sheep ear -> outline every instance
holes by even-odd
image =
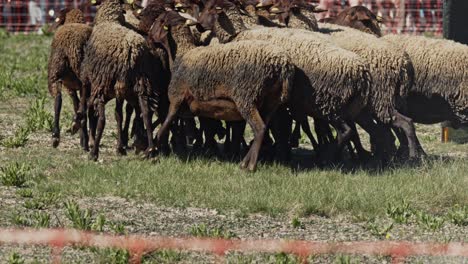
[[[362,12],[357,12],[356,11],[355,16],[357,19],[357,20],[361,21],[365,20],[369,20],[372,18],[370,17],[366,14]]]

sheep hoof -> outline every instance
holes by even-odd
[[[162,155],[167,156],[171,153],[171,149],[170,149],[169,145],[165,144],[161,146],[160,151]]]
[[[90,152],[89,157],[88,157],[90,161],[92,161],[96,162],[98,159],[98,155],[94,153]]]
[[[299,139],[295,137],[294,137],[290,139],[290,146],[293,148],[298,148],[299,146]]]
[[[146,159],[153,159],[157,156],[157,152],[155,148],[148,148],[146,151],[145,155]]]
[[[240,168],[243,170],[247,169],[248,163],[249,162],[243,161],[242,161],[240,165]]]
[[[52,140],[52,144],[53,148],[57,148],[60,142],[60,138],[58,137],[53,137]]]
[[[126,149],[123,147],[118,147],[116,150],[117,155],[124,156],[128,155],[127,154]]]
[[[71,133],[72,135],[76,134],[81,127],[80,123],[75,121],[72,124]]]

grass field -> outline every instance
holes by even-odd
[[[417,126],[417,133],[429,157],[418,165],[398,165],[380,172],[361,169],[349,171],[338,168],[320,169],[309,165],[299,169],[273,164],[261,164],[256,173],[247,173],[239,169],[238,164],[208,158],[194,158],[162,157],[156,162],[150,162],[132,153],[125,157],[118,157],[114,150],[115,138],[112,104],[107,107],[108,124],[105,131],[101,156],[97,163],[88,161],[87,154],[80,150],[78,137],[70,135],[67,131],[71,123],[71,102],[65,97],[61,120],[62,140],[58,149],[52,149],[50,128],[53,104],[47,93],[47,60],[50,38],[34,36],[14,36],[0,39],[0,162],[0,226],[71,227],[118,233],[131,233],[175,235],[230,236],[242,238],[255,237],[278,237],[327,240],[359,240],[396,239],[440,241],[468,241],[468,144],[439,143],[440,125]],[[70,255],[79,255],[78,262],[114,262],[119,258],[126,259],[126,254],[117,251],[100,252],[73,249]],[[148,257],[150,262],[207,262],[212,261],[204,256],[174,252],[164,253]],[[14,252],[29,261],[38,260],[48,252],[43,249],[28,249],[13,247],[0,250],[0,262],[13,258]],[[283,256],[232,256],[234,263],[262,262],[283,263]],[[306,165],[312,154],[305,146],[295,152],[295,159]],[[349,263],[347,256],[330,256],[325,262]],[[351,260],[378,261],[352,255]],[[285,256],[286,261],[295,261]]]

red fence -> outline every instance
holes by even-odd
[[[235,240],[200,238],[145,237],[141,236],[116,236],[92,233],[75,230],[49,229],[35,230],[22,230],[0,229],[0,244],[37,245],[49,245],[52,249],[54,263],[60,263],[61,257],[61,250],[66,246],[81,246],[107,248],[111,247],[129,250],[132,256],[131,263],[140,263],[143,254],[154,251],[163,249],[182,250],[212,253],[218,256],[221,262],[225,254],[232,251],[245,252],[283,253],[295,254],[305,262],[308,256],[324,254],[352,254],[371,255],[392,256],[392,263],[403,263],[405,258],[411,256],[435,256],[468,257],[468,244],[456,243],[450,243],[444,244],[397,241],[363,242],[333,242],[335,243],[312,241],[272,240]]]
[[[417,34],[421,34],[427,32],[437,35],[442,35],[442,18],[443,0],[311,0],[311,1],[330,11],[326,13],[318,14],[318,18],[321,18],[335,15],[344,8],[357,5],[364,5],[376,13],[382,16],[386,21],[383,26],[384,32]],[[0,27],[6,28],[9,32],[28,32],[37,31],[43,24],[53,21],[55,13],[62,8],[71,6],[76,7],[82,2],[87,0],[0,0],[0,15],[1,13]],[[94,7],[88,7],[85,11],[87,21],[92,22],[95,11]]]
[[[56,13],[61,9],[67,7],[77,7],[81,5],[81,3],[90,0],[0,0],[0,27],[5,29],[10,32],[16,33],[21,32],[37,32],[44,24],[51,23],[55,18]],[[85,6],[85,17],[87,22],[92,22],[96,11],[95,7]]]

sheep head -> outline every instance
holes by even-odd
[[[143,9],[139,12],[134,12],[135,16],[140,20],[138,28],[139,30],[140,31],[148,35],[151,28],[156,19],[167,10],[166,9],[162,3],[156,1],[152,1]]]
[[[379,23],[383,22],[382,18],[377,16],[364,6],[356,6],[346,9],[339,13],[336,17],[332,18],[328,18],[320,20],[320,22],[323,22],[346,26],[357,29],[361,31],[376,35],[376,36],[381,37],[382,35],[380,28]]]
[[[169,56],[171,66],[174,59],[173,54],[175,54],[175,48],[170,45],[171,41],[170,34],[172,30],[179,30],[183,27],[188,33],[191,36],[188,26],[192,25],[194,22],[191,20],[172,10],[167,11],[157,17],[150,29],[148,34],[149,40],[156,44],[160,44],[166,51]]]
[[[201,13],[198,21],[204,29],[209,30],[213,30],[216,22],[218,19],[220,14],[224,12],[225,9],[229,9],[234,8],[237,6],[235,4],[227,0],[209,0],[205,5],[205,7]]]

